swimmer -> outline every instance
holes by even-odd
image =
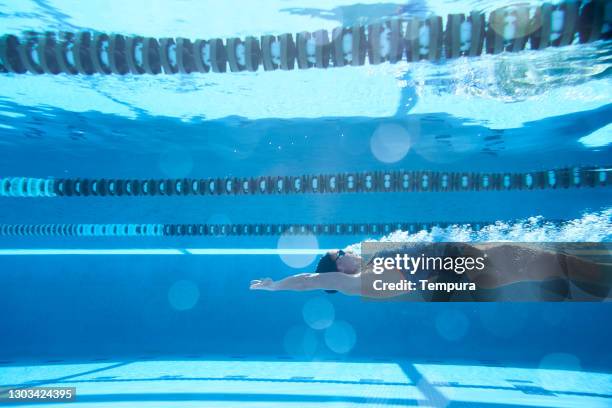
[[[361,291],[361,283],[360,279],[361,275],[361,257],[351,252],[340,250],[327,252],[319,261],[315,273],[304,273],[291,276],[278,281],[274,281],[270,278],[266,278],[251,281],[250,289],[255,290],[282,291],[297,291],[324,290],[330,293],[340,292],[347,295],[359,295]]]
[[[487,268],[481,271],[476,270],[468,271],[461,275],[454,273],[437,273],[433,281],[454,281],[471,282],[481,289],[494,289],[517,282],[534,281],[554,281],[571,282],[593,296],[603,298],[608,297],[612,284],[612,274],[609,267],[570,255],[544,250],[534,245],[524,245],[507,243],[497,244],[475,244],[453,243],[446,246],[456,253],[466,256],[474,257],[483,256],[486,250]],[[253,280],[250,284],[250,290],[283,291],[304,291],[323,290],[328,293],[340,292],[345,295],[378,298],[385,298],[406,295],[408,291],[381,291],[363,290],[361,279],[373,273],[371,268],[362,269],[362,257],[352,252],[341,250],[334,250],[326,253],[319,261],[315,273],[300,273],[277,281],[267,278]],[[391,270],[391,274],[396,273],[399,280],[404,276],[402,272]]]

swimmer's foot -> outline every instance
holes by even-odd
[[[250,289],[253,290],[273,290],[273,280],[270,278],[264,278],[260,279],[252,280],[250,284]]]

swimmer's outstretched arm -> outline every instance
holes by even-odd
[[[331,272],[327,273],[306,273],[290,276],[274,282],[271,278],[265,278],[251,281],[250,288],[252,290],[285,291],[300,291],[323,290],[335,290],[343,293],[347,295],[361,295],[361,283],[359,275],[350,275],[339,272]]]

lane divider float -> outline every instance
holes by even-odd
[[[450,59],[465,56],[470,57],[529,49],[534,50],[610,39],[612,35],[612,8],[610,0],[591,0],[587,1],[568,1],[557,4],[545,3],[539,6],[531,6],[527,3],[498,8],[487,15],[481,12],[449,14],[445,19],[446,27],[441,16],[394,18],[370,24],[335,28],[330,33],[326,30],[289,34],[191,40],[186,38],[154,38],[135,35],[111,34],[96,32],[26,32],[19,37],[9,33],[0,37],[0,72],[11,73],[93,75],[189,74],[193,73],[257,71],[261,66],[265,71],[354,66],[389,62]]]
[[[474,230],[479,230],[494,223],[485,221],[481,222],[401,222],[379,223],[345,223],[323,224],[0,224],[0,236],[83,237],[169,237],[192,236],[269,236],[292,235],[372,235],[387,234],[399,230],[415,233],[423,230],[430,231],[434,228],[444,228],[454,225],[468,225]],[[546,222],[561,223],[558,219]]]
[[[607,187],[612,186],[611,166],[586,166],[529,172],[481,173],[467,172],[407,171],[401,170],[291,176],[236,177],[193,179],[86,179],[10,177],[0,178],[0,197],[92,197],[151,196],[186,196],[279,194],[401,192],[457,192],[480,191],[531,190]]]

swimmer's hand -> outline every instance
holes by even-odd
[[[253,290],[270,290],[268,291],[275,290],[273,286],[274,282],[271,278],[264,278],[260,279],[252,280],[250,284],[250,289]]]

